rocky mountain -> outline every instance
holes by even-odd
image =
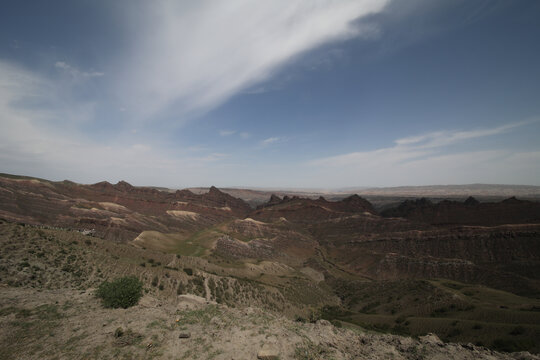
[[[173,193],[159,191],[153,188],[135,187],[123,181],[113,184],[102,182],[90,185],[82,185],[67,181],[55,182],[39,179],[32,179],[0,176],[0,216],[6,219],[28,223],[91,231],[97,235],[108,239],[122,241],[131,241],[144,231],[156,231],[170,233],[191,231],[199,229],[230,219],[245,216],[251,209],[243,200],[235,198],[212,187],[207,194],[195,194],[187,190],[179,190]]]
[[[369,201],[355,194],[336,200],[273,195],[257,208],[214,187],[197,194],[188,190],[164,191],[154,188],[133,186],[123,181],[113,184],[105,182],[89,185],[3,175],[0,179],[0,284],[12,288],[63,289],[67,287],[89,289],[104,279],[122,274],[134,274],[143,280],[152,295],[166,302],[174,302],[178,294],[196,295],[230,307],[255,306],[292,319],[324,318],[338,324],[367,330],[415,336],[435,333],[443,340],[501,349],[540,351],[540,312],[540,232],[539,203],[512,198],[497,202],[481,202],[470,196],[465,201],[420,199],[406,201],[379,213]]]
[[[446,200],[436,203],[431,202],[429,199],[423,198],[415,200],[409,200],[405,201],[395,208],[387,209],[380,214],[386,217],[401,217],[412,221],[421,222],[437,225],[479,225],[490,226],[508,224],[535,223],[540,223],[540,202],[521,200],[511,197],[500,202],[487,202],[481,203],[472,197],[468,197],[464,202]]]
[[[357,195],[353,195],[338,201],[328,201],[322,196],[317,199],[302,198],[295,196],[292,197],[286,196],[282,199],[273,194],[268,202],[258,207],[256,211],[252,212],[249,216],[255,219],[267,221],[283,218],[293,222],[304,223],[308,223],[337,218],[356,213],[369,213],[373,214],[376,212],[371,203]]]

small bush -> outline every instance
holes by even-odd
[[[452,337],[458,336],[462,334],[462,331],[460,329],[456,328],[455,328],[451,330],[450,330],[447,335],[449,338]]]
[[[318,309],[310,307],[309,311],[308,312],[308,319],[310,323],[315,323],[319,320],[321,319],[321,311]]]
[[[118,338],[123,336],[124,334],[124,330],[120,327],[115,330],[114,337]]]
[[[391,330],[392,333],[402,335],[410,335],[410,331],[409,331],[408,327],[400,324],[396,324]]]
[[[331,323],[337,328],[341,328],[343,327],[342,323],[338,320],[332,320]]]
[[[125,277],[117,279],[111,282],[106,281],[101,284],[98,289],[96,295],[103,300],[101,301],[105,307],[116,308],[127,308],[137,304],[142,295],[142,282],[136,277],[132,276],[130,277]]]
[[[442,307],[434,310],[430,315],[432,317],[444,316],[444,315],[448,310],[447,308],[443,307]]]
[[[184,294],[186,289],[185,290],[185,286],[181,281],[178,285],[177,292],[178,295]]]
[[[516,326],[510,333],[510,335],[515,335],[513,336],[520,335],[521,335],[525,333],[525,328],[522,326]]]
[[[514,341],[509,339],[505,339],[500,338],[493,340],[492,346],[495,350],[503,352],[516,352],[522,350],[518,344]]]

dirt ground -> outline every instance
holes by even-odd
[[[422,337],[418,340],[394,335],[373,334],[357,329],[339,328],[322,319],[315,323],[300,323],[254,308],[235,309],[214,303],[193,295],[181,295],[166,301],[151,294],[144,295],[137,306],[126,309],[105,309],[94,295],[94,288],[83,291],[71,290],[45,290],[5,287],[0,290],[0,359],[214,359],[219,360],[263,358],[265,351],[269,359],[503,359],[540,359],[527,353],[501,354],[484,348],[471,345],[444,344],[434,335]]]

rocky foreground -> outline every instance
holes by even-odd
[[[415,339],[407,337],[370,333],[358,328],[339,328],[322,319],[314,323],[297,322],[254,308],[231,308],[213,303],[192,295],[182,295],[168,302],[146,294],[137,306],[126,309],[105,309],[95,297],[92,289],[84,291],[68,290],[39,290],[18,288],[4,288],[0,293],[0,344],[0,358],[5,359],[239,359],[469,359],[540,359],[540,357],[525,352],[508,354],[498,353],[482,347],[441,342],[437,336],[431,334]]]

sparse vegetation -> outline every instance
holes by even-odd
[[[111,282],[105,281],[99,287],[96,293],[97,297],[101,298],[102,302],[105,307],[116,308],[127,308],[136,305],[142,296],[142,282],[137,278],[132,276],[130,277],[125,277],[117,279]]]
[[[85,358],[151,358],[166,354],[170,341],[179,341],[173,330],[200,335],[201,339],[192,336],[184,353],[175,354],[175,358],[219,358],[219,348],[210,348],[219,340],[214,337],[236,331],[245,332],[242,336],[258,342],[277,335],[260,313],[252,317],[247,307],[264,309],[272,314],[283,314],[298,321],[287,325],[291,336],[299,335],[301,340],[298,344],[298,356],[332,359],[332,352],[304,341],[305,329],[319,328],[322,324],[310,325],[321,318],[329,320],[334,326],[330,331],[339,337],[341,331],[380,332],[417,337],[431,331],[446,341],[481,344],[502,351],[528,350],[539,352],[540,303],[536,299],[478,284],[469,284],[447,279],[383,281],[373,281],[340,267],[339,261],[321,244],[321,254],[315,253],[297,262],[295,256],[302,257],[305,249],[301,247],[288,254],[287,246],[296,241],[282,234],[310,237],[316,229],[306,226],[240,221],[248,224],[258,237],[244,235],[242,247],[271,239],[280,246],[277,253],[288,255],[280,258],[257,259],[221,256],[210,252],[208,245],[189,244],[185,241],[211,241],[216,234],[232,234],[231,227],[237,220],[228,220],[212,225],[210,231],[187,230],[181,235],[184,248],[181,256],[177,256],[175,247],[166,254],[145,243],[148,249],[96,237],[89,237],[68,229],[43,229],[30,225],[19,225],[0,220],[1,231],[0,264],[0,280],[11,293],[28,294],[40,298],[58,299],[59,304],[14,305],[11,299],[0,305],[0,323],[22,339],[14,353],[26,358],[47,358],[46,349],[37,349],[40,336],[49,347],[55,337],[62,339],[63,345],[55,344],[70,356]],[[123,315],[91,325],[91,330],[76,320],[85,305],[85,311],[101,316],[114,313],[100,308],[88,289],[99,287],[97,292],[112,293],[113,279],[124,274],[135,274],[147,295],[144,305],[122,311]],[[86,354],[77,354],[78,343],[88,347],[87,338],[98,337],[106,333],[104,344],[89,348]],[[191,300],[193,309],[175,312],[177,308],[160,311],[161,305]],[[147,306],[161,315],[148,315],[144,322],[134,319],[143,312],[151,313]],[[36,344],[36,349],[21,352],[23,342]],[[190,295],[196,295],[217,302],[218,306],[207,306],[205,301]],[[232,308],[238,308],[241,319],[228,317]],[[121,300],[110,306],[101,298],[106,307],[127,307]],[[145,331],[139,335],[128,328],[137,330],[140,325]],[[420,357],[422,347],[414,347]],[[208,330],[204,333],[198,332],[201,326]],[[71,297],[68,305],[64,293]],[[185,293],[191,296],[174,298]],[[88,325],[95,320],[86,318]]]
[[[298,346],[295,350],[295,359],[300,360],[323,360],[332,359],[331,351],[320,344],[318,345],[310,341],[305,341],[302,345]]]

